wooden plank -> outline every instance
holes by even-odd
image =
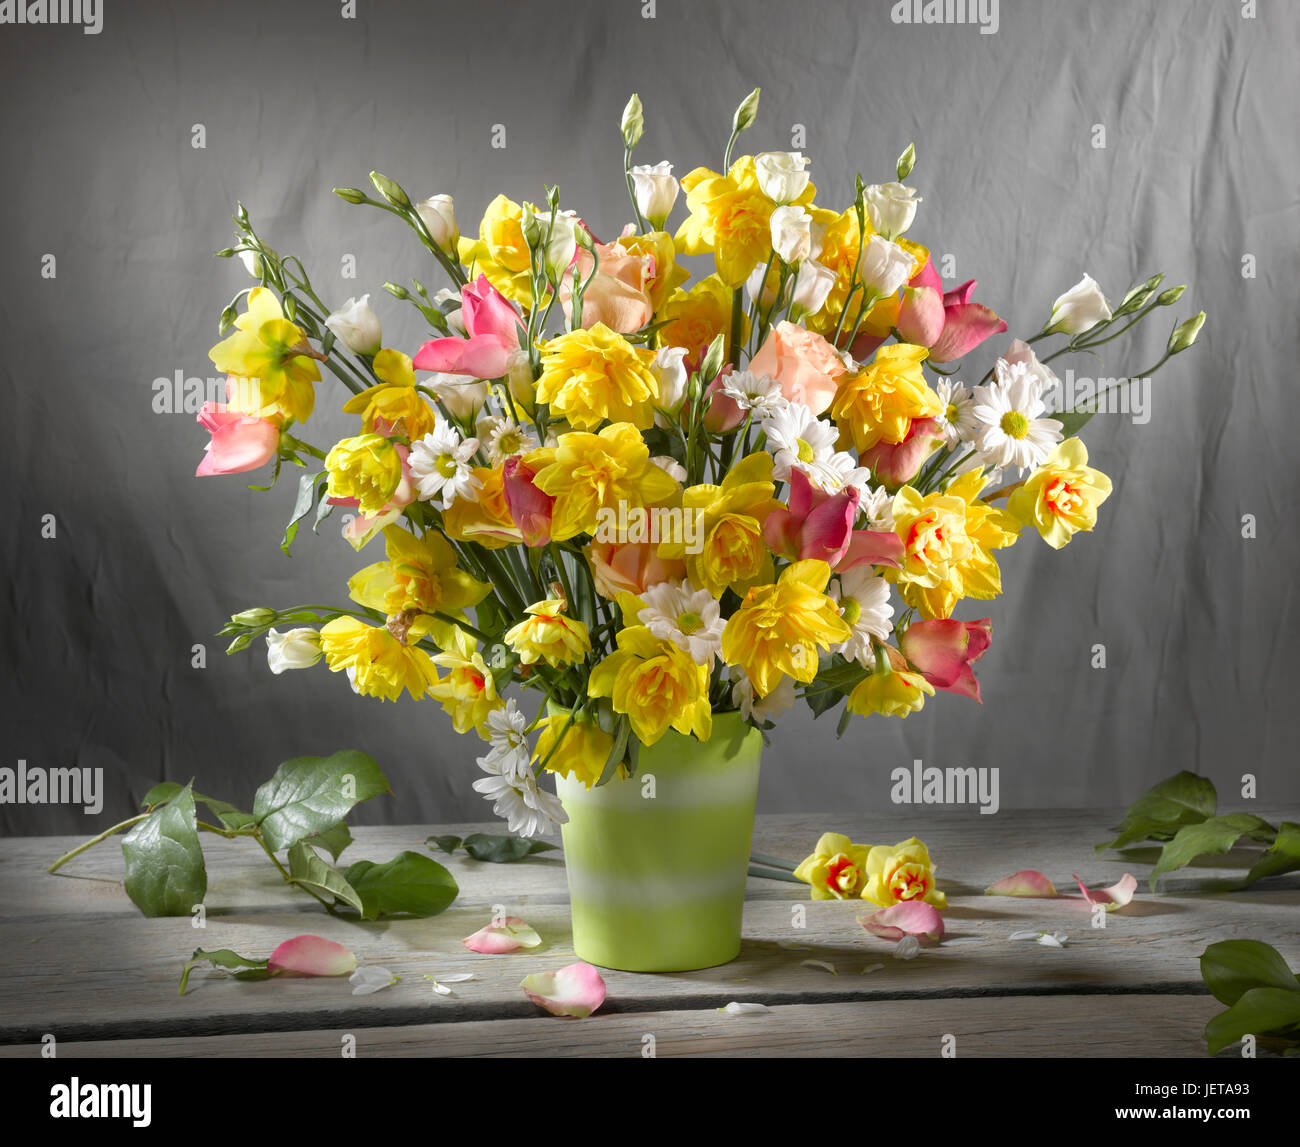
[[[954,1037],[957,1058],[1014,1057],[1048,1058],[1117,1057],[1172,1058],[1205,1056],[1202,1028],[1222,1006],[1207,996],[1085,996],[1026,997],[1009,1006],[1006,999],[879,1001],[778,1006],[769,1015],[727,1016],[710,1009],[597,1014],[579,1023],[541,1016],[485,1022],[460,1022],[372,1028],[354,1026],[277,1033],[58,1043],[58,1058],[339,1058],[346,1034],[355,1038],[355,1055],[365,1058],[441,1056],[472,1057],[641,1057],[651,1048],[657,1058],[939,1057],[945,1036]],[[40,1055],[39,1045],[0,1047],[0,1059]]]

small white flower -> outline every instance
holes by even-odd
[[[356,968],[349,978],[349,982],[353,987],[352,995],[356,996],[372,994],[388,987],[401,980],[388,969],[373,965],[364,965]]]
[[[421,500],[430,500],[441,496],[443,509],[449,506],[459,497],[472,497],[482,483],[472,472],[474,455],[479,451],[477,437],[463,440],[455,427],[439,415],[432,431],[412,445],[409,456],[409,468]]]
[[[445,253],[455,255],[457,250],[459,232],[454,209],[454,199],[449,195],[439,193],[415,204],[416,210],[436,245]]]
[[[756,176],[763,194],[778,204],[789,204],[799,197],[807,187],[810,176],[807,169],[811,161],[800,152],[765,152],[756,156],[754,162]]]
[[[1099,322],[1110,319],[1112,315],[1109,305],[1096,281],[1085,273],[1079,283],[1055,300],[1046,328],[1074,335],[1086,332]]]
[[[864,194],[866,209],[874,230],[885,238],[891,240],[898,238],[909,229],[914,219],[917,207],[922,201],[913,188],[909,188],[898,182],[893,182],[880,185],[871,185],[865,189]]]
[[[800,264],[791,298],[791,313],[794,317],[814,315],[820,311],[837,280],[837,273],[810,257]]]
[[[841,617],[850,628],[851,637],[838,648],[844,656],[868,666],[874,663],[873,637],[884,642],[891,632],[894,610],[890,600],[890,586],[882,577],[873,575],[867,568],[857,568],[839,576],[829,592],[840,608]]]
[[[819,486],[826,492],[834,494],[848,488],[856,488],[864,498],[871,489],[871,470],[858,464],[858,460],[852,453],[838,451],[831,455],[822,472]]]
[[[382,333],[379,319],[369,304],[369,293],[358,298],[349,298],[344,305],[326,317],[325,325],[352,352],[373,357],[382,347]]]
[[[509,831],[525,837],[537,836],[568,820],[558,797],[539,788],[530,763],[530,752],[526,732],[526,718],[517,709],[514,700],[510,698],[505,705],[489,713],[487,720],[490,748],[487,754],[477,759],[477,764],[488,776],[474,781],[472,787],[493,803],[493,813],[506,820]]]
[[[630,170],[637,207],[644,219],[655,227],[661,227],[675,204],[679,191],[679,182],[672,174],[673,166],[668,160],[652,165],[635,165]]]
[[[875,487],[861,488],[862,495],[859,504],[859,514],[865,517],[867,528],[876,531],[892,531],[894,527],[892,508],[893,504],[893,497],[883,486]]]
[[[526,427],[522,427],[511,419],[502,417],[494,420],[486,428],[488,432],[485,439],[482,432],[485,427],[480,423],[479,430],[479,438],[486,441],[489,464],[493,467],[497,467],[510,457],[530,452],[538,447],[538,441],[535,433]]]
[[[303,669],[313,666],[322,656],[319,634],[311,628],[302,627],[293,629],[283,634],[272,628],[266,634],[268,664],[272,673],[278,675],[290,669]]]
[[[861,251],[858,264],[859,276],[865,287],[880,297],[887,297],[896,293],[912,276],[916,268],[916,259],[898,245],[878,235],[873,235]]]
[[[518,709],[514,699],[508,699],[505,704],[489,712],[486,721],[490,750],[479,762],[485,771],[514,775],[529,770],[530,749],[527,737],[527,718]]]
[[[786,404],[780,385],[776,380],[766,375],[757,375],[750,371],[737,371],[724,376],[722,390],[743,411],[752,411],[754,417],[761,420],[774,414]]]
[[[683,466],[670,456],[666,455],[651,456],[649,461],[680,483],[685,484],[687,479],[687,472]]]
[[[663,347],[658,350],[651,365],[651,370],[657,380],[659,393],[654,403],[656,424],[667,429],[673,426],[686,396],[688,376],[683,360],[688,351],[687,347]]]
[[[947,447],[952,448],[961,443],[971,441],[975,436],[979,426],[974,414],[974,402],[969,389],[963,383],[949,379],[941,379],[935,388],[943,410],[936,418],[943,429]]]
[[[794,469],[802,470],[820,488],[838,489],[844,483],[839,471],[832,463],[839,432],[832,423],[818,419],[811,409],[801,403],[790,403],[763,420],[761,425],[766,435],[766,447],[774,458],[773,475],[778,481],[787,481]]]
[[[770,231],[772,247],[779,258],[789,265],[799,264],[810,257],[812,240],[811,228],[812,216],[800,207],[784,206],[775,209],[770,218]]]
[[[1040,465],[1055,445],[1062,440],[1062,424],[1058,420],[1041,417],[1047,411],[1041,396],[1041,382],[1025,363],[1009,363],[1000,359],[995,369],[996,381],[988,386],[976,388],[973,400],[973,416],[980,428],[976,440],[977,447],[988,463],[998,467],[1017,466],[1023,471]]]
[[[794,682],[792,678],[783,675],[777,686],[764,697],[756,699],[751,681],[741,668],[732,668],[730,672],[732,681],[731,697],[745,721],[752,721],[760,725],[772,720],[777,716],[793,707],[796,700]]]
[[[719,602],[706,590],[691,591],[685,582],[662,582],[648,588],[639,596],[646,603],[639,615],[639,623],[646,626],[654,636],[672,643],[689,654],[697,664],[711,666],[715,657],[720,655],[722,634],[725,622],[721,619]]]

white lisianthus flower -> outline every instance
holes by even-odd
[[[681,484],[685,485],[688,475],[684,467],[672,457],[667,455],[651,456],[649,461],[658,467]]]
[[[865,206],[873,228],[877,233],[889,240],[897,239],[911,227],[918,206],[923,200],[916,195],[915,189],[907,187],[898,181],[869,187],[864,190]]]
[[[969,389],[963,383],[949,379],[940,379],[935,387],[942,409],[936,419],[943,429],[946,447],[953,448],[959,444],[972,441],[980,427],[974,415],[974,402]]]
[[[543,252],[543,264],[548,276],[555,281],[564,275],[574,260],[577,247],[577,229],[581,225],[576,212],[568,209],[555,212],[539,212],[536,217],[540,230],[540,242],[545,245]],[[547,238],[548,228],[550,232],[549,244]],[[552,213],[555,219],[552,225]]]
[[[380,321],[369,304],[369,293],[358,298],[349,298],[344,305],[326,317],[325,325],[352,353],[374,356],[382,347],[382,334]]]
[[[721,642],[724,625],[719,604],[706,589],[693,591],[684,583],[662,582],[648,588],[639,597],[645,604],[639,615],[639,624],[646,625],[654,636],[672,643],[690,655],[697,664],[711,666],[715,658],[721,654]]]
[[[787,265],[797,264],[810,257],[812,216],[800,207],[783,206],[775,209],[770,218],[771,241],[774,251]]]
[[[731,697],[745,721],[752,721],[760,725],[772,720],[795,705],[796,697],[793,678],[783,675],[778,685],[764,697],[755,699],[752,683],[742,669],[735,668],[731,670],[732,682]]]
[[[416,210],[436,245],[445,253],[453,257],[457,255],[459,232],[454,209],[454,200],[450,195],[440,194],[430,197],[415,204]]]
[[[1016,465],[1023,471],[1036,467],[1042,463],[1055,445],[1062,440],[1062,423],[1055,419],[1041,417],[1046,411],[1038,378],[1025,363],[1009,363],[1000,359],[995,369],[995,382],[975,390],[973,402],[973,416],[979,427],[976,444],[985,462],[999,468]]]
[[[810,408],[800,403],[790,403],[760,422],[766,437],[766,449],[773,454],[773,478],[786,482],[793,470],[798,469],[807,474],[813,484],[821,488],[838,489],[842,484],[842,477],[832,462],[839,433],[834,424],[817,418]]]
[[[778,381],[768,376],[746,370],[733,372],[723,376],[723,393],[734,401],[742,411],[752,412],[753,417],[760,420],[771,417],[787,404]]]
[[[799,152],[766,152],[756,156],[754,161],[756,175],[761,189],[765,195],[779,205],[789,204],[799,197],[807,187],[810,176],[806,169],[811,161]]]
[[[431,432],[412,444],[408,460],[410,472],[421,500],[432,500],[440,496],[442,508],[447,508],[459,497],[473,497],[482,482],[472,473],[473,459],[478,449],[478,438],[462,439],[456,428],[439,415]]]
[[[1097,283],[1086,272],[1079,283],[1055,300],[1046,329],[1076,335],[1088,331],[1099,322],[1109,320],[1112,316],[1109,305]]]
[[[656,229],[662,229],[663,225],[674,206],[679,193],[679,181],[672,175],[673,165],[666,160],[657,164],[633,166],[630,171],[637,207],[644,219]]]
[[[894,294],[915,274],[915,259],[901,247],[879,235],[873,235],[862,249],[859,257],[858,268],[859,276],[865,287],[883,298]]]
[[[791,302],[791,314],[793,318],[817,314],[822,308],[837,279],[836,272],[809,257],[800,265],[795,281]]]
[[[751,302],[759,302],[762,307],[769,307],[776,302],[776,282],[768,283],[768,266],[766,261],[760,261],[746,280],[746,291]],[[759,295],[761,290],[762,296],[760,301]]]
[[[278,675],[288,670],[310,668],[322,657],[319,634],[311,628],[299,627],[282,634],[273,628],[266,633],[268,665],[272,673]]]
[[[839,576],[828,592],[839,607],[842,619],[850,627],[851,635],[837,650],[845,656],[866,666],[874,665],[872,638],[884,642],[891,632],[894,610],[890,600],[889,583],[866,568],[857,568]]]
[[[666,428],[674,424],[686,396],[688,377],[684,362],[688,347],[661,347],[656,353],[650,368],[658,383],[659,394],[654,404],[656,424]]]
[[[476,380],[457,374],[434,372],[422,383],[433,392],[453,417],[460,419],[474,418],[485,405],[491,392],[488,382]]]

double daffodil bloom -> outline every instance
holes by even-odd
[[[870,846],[851,843],[850,837],[837,833],[825,833],[819,839],[813,853],[802,861],[794,871],[796,877],[810,885],[812,900],[855,898],[862,896],[867,884],[867,862]]]
[[[448,541],[432,530],[421,539],[396,524],[383,528],[387,559],[362,569],[348,581],[350,595],[354,601],[392,616],[408,611],[429,615],[440,613],[456,616],[466,609],[478,605],[491,591],[491,587],[458,568],[456,553]]]
[[[246,311],[235,320],[235,331],[211,349],[208,356],[218,369],[239,378],[257,381],[259,409],[246,411],[265,417],[278,413],[302,422],[310,416],[314,407],[314,383],[320,380],[320,369],[300,327],[285,318],[279,299],[269,288],[258,286],[249,293]]]
[[[417,618],[405,632],[405,639],[401,640],[386,628],[370,626],[353,617],[340,617],[326,624],[320,631],[321,650],[331,672],[350,671],[357,693],[395,702],[405,689],[416,701],[425,697],[430,686],[438,681],[437,670],[429,654],[416,646],[416,642],[428,633],[431,619]]]
[[[1088,451],[1080,439],[1072,437],[1057,445],[1041,465],[1009,498],[1006,509],[1023,524],[1037,529],[1047,543],[1055,549],[1063,548],[1076,532],[1092,530],[1096,523],[1098,506],[1112,493],[1112,483],[1107,475],[1088,466]]]
[[[628,716],[633,731],[642,744],[653,745],[671,728],[683,734],[692,734],[703,742],[710,737],[712,713],[708,698],[709,668],[694,661],[689,654],[671,642],[655,637],[647,626],[633,625],[617,632],[617,650],[603,659],[592,672],[588,684],[588,694],[593,697],[609,697],[614,711]]]
[[[540,731],[533,756],[534,761],[547,761],[546,770],[562,776],[573,776],[588,789],[592,788],[600,778],[614,747],[614,736],[601,728],[593,717],[578,714],[570,724],[567,711],[547,717],[539,726]]]
[[[509,646],[518,653],[523,664],[531,665],[542,659],[554,667],[582,661],[592,649],[587,626],[582,621],[565,616],[566,603],[560,599],[548,599],[531,605],[525,610],[529,616],[506,632],[504,639]]]
[[[391,433],[396,431],[413,442],[433,431],[438,417],[416,388],[417,381],[410,357],[393,349],[384,348],[373,357],[372,370],[383,382],[349,399],[342,408],[345,413],[361,413],[366,432]]]
[[[594,429],[607,420],[630,423],[641,430],[653,425],[653,403],[659,396],[658,380],[650,368],[654,354],[636,347],[600,322],[589,329],[580,329],[557,336],[541,346],[542,372],[536,384],[536,401],[550,404],[553,412],[581,431]]]
[[[433,656],[434,663],[450,671],[440,681],[429,687],[428,694],[440,702],[451,718],[454,729],[459,735],[474,729],[483,740],[488,740],[487,719],[490,713],[501,707],[503,703],[496,690],[494,677],[481,655],[476,652],[447,652]]]

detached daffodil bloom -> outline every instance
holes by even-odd
[[[810,559],[791,563],[781,574],[776,584],[751,587],[737,610],[728,621],[722,636],[722,657],[728,665],[743,667],[758,697],[766,696],[780,684],[783,674],[806,684],[815,678],[819,667],[819,653],[850,639],[851,632],[833,599],[824,592],[830,577],[830,567],[825,561]]]
[[[1098,506],[1112,493],[1112,482],[1104,473],[1089,467],[1087,449],[1080,439],[1073,437],[1058,444],[1044,462],[1009,498],[1006,509],[1024,525],[1037,529],[1047,543],[1055,549],[1063,548],[1076,532],[1092,530],[1096,523]]]
[[[332,672],[349,671],[357,693],[395,702],[405,690],[416,701],[425,697],[430,686],[438,681],[438,673],[430,655],[417,647],[416,642],[429,632],[431,619],[417,618],[405,631],[404,640],[400,640],[387,628],[370,626],[356,618],[342,617],[325,624],[320,631],[321,646],[327,665]]]
[[[566,603],[560,599],[548,599],[532,604],[525,610],[529,616],[506,632],[504,639],[509,646],[518,653],[523,664],[531,665],[542,659],[553,667],[582,661],[592,648],[587,626],[582,621],[565,616]]]
[[[565,712],[551,715],[541,723],[539,735],[532,760],[536,761],[549,759],[545,770],[564,776],[573,776],[588,789],[592,788],[600,778],[614,747],[614,736],[602,729],[593,717],[579,714],[569,724],[569,714]],[[560,745],[556,749],[557,737]]]
[[[491,587],[458,568],[456,553],[448,541],[432,530],[421,539],[396,524],[383,528],[387,560],[363,568],[349,580],[350,595],[354,601],[392,616],[407,611],[423,614],[445,613],[454,616],[480,603],[491,591]]]
[[[863,898],[883,907],[918,899],[940,909],[946,907],[946,896],[935,887],[935,867],[925,845],[914,836],[893,846],[873,846],[866,857],[867,882],[862,894]]]
[[[277,412],[301,422],[310,416],[314,407],[314,383],[320,380],[320,370],[305,340],[304,331],[285,317],[279,300],[269,288],[258,286],[248,294],[248,310],[235,320],[235,331],[209,351],[209,358],[219,370],[243,379],[257,379],[261,416]]]
[[[633,625],[618,632],[616,651],[603,659],[591,673],[587,690],[591,697],[609,697],[614,711],[628,716],[634,733],[643,745],[653,745],[671,728],[704,741],[710,737],[712,713],[708,698],[709,668],[694,661],[689,654],[671,642],[655,637],[647,626]]]
[[[811,897],[815,900],[856,898],[862,896],[867,884],[867,860],[871,846],[852,843],[847,836],[836,833],[825,833],[819,839],[813,854],[804,859],[794,871],[794,875],[811,886]]]
[[[386,348],[375,355],[372,365],[374,372],[383,382],[348,400],[341,409],[346,413],[361,413],[366,432],[399,433],[414,441],[434,431],[438,417],[416,388],[416,378],[410,357],[398,351]]]

